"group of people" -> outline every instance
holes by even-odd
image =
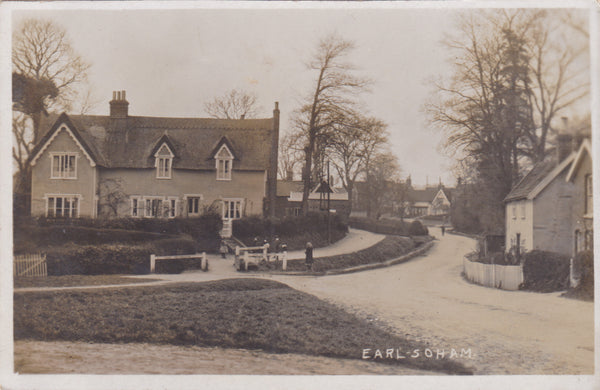
[[[311,242],[307,242],[305,249],[305,262],[307,269],[312,271],[314,262],[313,253],[313,246]],[[272,246],[275,251],[275,253],[279,253],[287,251],[287,245],[281,242],[279,238],[276,235]],[[229,249],[225,241],[221,241],[219,249],[219,254],[220,252],[222,258],[226,258],[226,256],[229,251]],[[254,246],[259,246],[260,241],[258,237],[254,237]],[[270,251],[271,246],[266,239],[263,241],[263,245],[267,245],[268,250]]]

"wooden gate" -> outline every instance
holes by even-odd
[[[24,255],[20,255],[14,256],[13,276],[47,276],[47,269],[46,254],[26,254]]]

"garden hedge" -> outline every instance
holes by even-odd
[[[88,275],[113,274],[144,274],[150,271],[150,254],[163,255],[188,254],[199,252],[198,244],[192,238],[174,238],[159,240],[154,242],[137,245],[108,244],[94,245],[79,245],[71,243],[61,246],[48,248],[46,254],[48,271],[48,275],[69,275],[73,274]]]
[[[523,264],[524,282],[520,288],[540,292],[551,292],[555,291],[566,290],[569,284],[570,264],[570,260],[569,256],[547,251],[536,250],[525,253],[523,260]]]

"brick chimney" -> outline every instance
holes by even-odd
[[[573,144],[572,135],[568,131],[568,117],[562,117],[563,127],[557,134],[557,144],[556,148],[557,158],[557,163],[561,162],[570,155],[573,149]]]
[[[115,119],[126,119],[128,116],[128,107],[129,103],[126,99],[126,91],[113,91],[113,99],[109,102],[110,106],[110,118]]]

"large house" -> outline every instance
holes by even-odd
[[[177,118],[129,116],[125,91],[113,92],[109,116],[63,114],[47,118],[41,129],[43,136],[32,152],[29,162],[32,168],[31,211],[33,216],[70,217],[126,216],[137,218],[168,218],[199,215],[206,207],[217,207],[224,221],[224,235],[230,235],[231,220],[247,215],[274,215],[280,113],[276,102],[272,119],[237,119]]]
[[[436,186],[427,186],[424,188],[414,188],[411,184],[408,185],[406,198],[407,204],[405,211],[406,215],[413,217],[439,215],[446,215],[450,212],[451,203],[452,189],[446,187],[441,183]]]
[[[560,134],[557,152],[534,166],[531,170],[511,191],[505,198],[506,216],[506,250],[512,250],[518,253],[537,249],[572,255],[584,249],[589,249],[593,246],[592,185],[591,147],[589,139],[580,139],[572,140],[568,134]]]

